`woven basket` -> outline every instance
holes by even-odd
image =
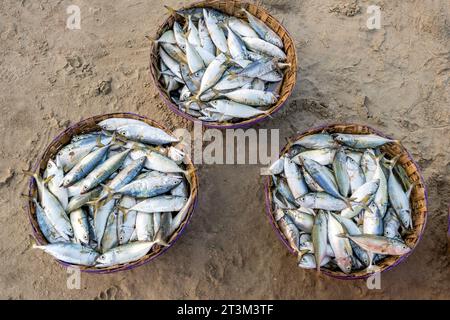
[[[72,136],[99,130],[102,129],[96,125],[101,121],[110,118],[124,118],[137,119],[155,127],[168,131],[163,126],[154,121],[139,115],[131,113],[115,113],[96,116],[84,120],[73,125],[64,131],[55,138],[46,149],[43,154],[37,162],[33,170],[42,175],[46,167],[48,160],[54,157],[60,149],[71,141]],[[184,208],[188,211],[185,219],[180,226],[168,241],[169,246],[163,247],[156,244],[151,252],[139,260],[125,264],[104,268],[100,268],[81,266],[76,265],[82,272],[99,273],[109,273],[132,269],[149,262],[162,254],[170,248],[182,233],[191,218],[197,202],[198,188],[198,179],[194,169],[194,165],[188,157],[187,160],[187,169],[191,173],[189,181],[190,185],[190,204]],[[31,200],[28,203],[28,214],[32,227],[34,236],[38,244],[43,245],[48,244],[39,227],[36,218],[36,212],[34,204]],[[29,184],[29,197],[37,197],[37,189],[35,181],[31,178]],[[58,262],[67,267],[74,266],[65,262],[57,260]]]
[[[287,55],[287,63],[292,64],[285,73],[278,100],[276,104],[269,109],[267,114],[260,115],[256,117],[238,122],[229,123],[211,122],[203,122],[204,127],[223,129],[244,128],[260,122],[277,112],[284,105],[291,94],[296,83],[298,66],[295,46],[292,38],[287,31],[276,19],[260,6],[236,0],[218,1],[220,0],[214,0],[210,1],[203,1],[192,4],[181,9],[186,9],[200,7],[213,8],[221,11],[229,15],[245,19],[245,13],[239,11],[243,8],[264,22],[281,37],[284,45],[284,50]],[[159,62],[158,45],[154,41],[151,46],[150,61],[150,68],[151,76],[162,98],[167,106],[175,113],[191,121],[200,122],[197,118],[191,116],[181,111],[175,103],[171,100],[158,78]],[[172,14],[157,30],[155,38],[159,38],[162,34],[173,26],[174,21],[179,18]]]
[[[414,250],[421,238],[425,228],[427,216],[427,192],[422,175],[418,166],[409,153],[401,144],[395,143],[383,146],[381,149],[389,157],[393,157],[401,153],[397,163],[404,168],[411,182],[417,182],[413,189],[411,196],[411,201],[413,225],[413,232],[405,238],[405,243],[413,249],[408,254],[401,256],[390,256],[376,264],[381,269],[377,272],[382,272],[391,269],[406,259]],[[366,134],[373,133],[383,137],[390,138],[379,131],[368,126],[355,124],[333,124],[310,129],[293,137],[291,141],[295,141],[305,136],[318,133],[325,131],[332,133]],[[274,229],[282,241],[293,255],[295,251],[289,244],[274,218],[274,210],[272,202],[272,179],[268,176],[265,180],[265,188],[266,210],[270,221]],[[346,274],[340,271],[332,271],[324,268],[320,268],[323,273],[334,278],[350,280],[367,278],[372,275],[362,270]],[[284,154],[289,150],[287,145],[282,150],[280,156]]]

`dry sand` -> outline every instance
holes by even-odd
[[[397,268],[382,275],[382,290],[368,290],[364,281],[339,281],[297,268],[294,257],[290,256],[273,231],[265,215],[263,190],[258,166],[198,166],[201,185],[199,206],[183,237],[163,256],[152,263],[134,270],[111,275],[82,275],[81,290],[68,290],[66,286],[67,272],[43,252],[29,249],[30,226],[25,211],[26,200],[19,196],[27,190],[27,179],[20,171],[29,168],[53,137],[70,124],[93,115],[118,111],[131,111],[148,116],[172,128],[191,126],[188,122],[170,113],[159,98],[148,73],[149,44],[146,35],[154,36],[155,27],[163,20],[163,3],[178,8],[184,1],[107,0],[41,1],[28,0],[12,1],[0,0],[0,155],[0,226],[0,298],[74,299],[185,298],[277,298],[298,299],[361,298],[365,299],[434,298],[450,298],[449,261],[446,236],[447,208],[450,196],[450,97],[450,6],[448,1],[397,1],[267,0],[262,2],[287,28],[295,39],[299,58],[299,83],[284,109],[274,119],[260,124],[256,128],[280,128],[282,139],[309,127],[328,122],[355,122],[369,124],[401,140],[422,167],[429,193],[430,210],[424,238],[413,255]],[[71,3],[81,6],[82,30],[72,31],[65,28],[66,8]],[[371,3],[382,7],[382,29],[370,31],[366,26],[366,9]]]

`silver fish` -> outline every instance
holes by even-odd
[[[75,240],[79,243],[88,245],[89,243],[89,223],[87,217],[87,216],[84,210],[80,208],[70,213],[70,219],[74,233]]]
[[[184,51],[186,50],[186,42],[187,42],[184,34],[183,29],[180,24],[176,21],[175,20],[173,27],[173,29],[175,40],[178,46]]]
[[[116,193],[133,197],[138,198],[148,198],[163,194],[169,191],[181,183],[184,177],[176,176],[160,176],[158,177],[149,177],[133,181],[126,185],[120,188],[115,191]]]
[[[384,218],[384,231],[383,235],[386,237],[391,238],[401,238],[401,236],[399,232],[399,230],[401,223],[396,214],[394,210],[392,208],[387,211],[387,212]]]
[[[314,224],[312,230],[312,238],[314,250],[314,254],[317,268],[318,272],[320,270],[320,266],[322,263],[326,255],[326,250],[328,238],[328,224],[327,217],[326,213],[320,211],[316,216],[314,220]]]
[[[250,24],[252,28],[253,28],[260,38],[280,48],[283,48],[283,43],[280,37],[271,29],[263,22],[244,9],[242,9],[245,13],[246,14]]]
[[[340,143],[350,147],[359,149],[362,148],[364,149],[369,148],[376,148],[381,146],[387,143],[393,143],[398,142],[395,140],[387,139],[374,134],[363,135],[355,134],[347,134],[337,133],[332,135],[334,139]]]
[[[217,19],[214,15],[209,15],[209,10],[205,9],[203,9],[203,14],[205,21],[206,25],[212,40],[217,48],[223,53],[228,53],[229,51],[226,37],[222,29],[220,28],[219,23]]]
[[[300,235],[299,231],[292,221],[288,216],[284,215],[278,221],[278,225],[288,241],[290,245],[294,250],[298,251],[299,245],[299,235]]]
[[[249,89],[238,89],[227,93],[223,93],[222,96],[239,103],[244,104],[251,106],[266,106],[274,104],[279,99],[272,93],[259,90]]]
[[[372,201],[375,194],[379,186],[379,180],[373,180],[364,184],[360,187],[351,195],[350,199],[352,200],[352,204],[351,208],[347,208],[341,211],[341,216],[347,218],[352,218],[358,215],[364,208],[368,204]]]
[[[111,145],[107,145],[96,150],[90,153],[86,156],[71,169],[64,177],[62,182],[62,186],[67,187],[84,178],[103,160],[107,153]]]
[[[144,256],[152,249],[156,242],[133,242],[113,248],[99,256],[96,261],[96,267],[107,267],[119,264],[122,264],[138,260]]]
[[[351,272],[352,266],[352,262],[351,258],[353,253],[352,248],[348,239],[346,238],[339,237],[339,235],[344,233],[344,227],[340,223],[333,215],[328,215],[328,239],[335,255],[335,260],[341,271],[347,274]]]
[[[215,55],[216,51],[216,48],[210,36],[205,23],[204,19],[200,19],[198,25],[199,36],[200,38],[201,43],[201,47],[209,52],[210,54]]]
[[[209,102],[209,103],[216,111],[225,115],[230,116],[237,118],[245,118],[243,119],[254,117],[265,113],[266,115],[267,111],[260,110],[247,105],[231,101],[222,99],[218,100],[214,100]]]
[[[385,237],[381,236],[371,235],[356,235],[352,236],[348,235],[342,235],[350,239],[365,250],[372,253],[392,255],[403,255],[408,253],[412,250],[404,242],[399,240]]]
[[[296,200],[296,201],[300,206],[313,209],[320,209],[330,211],[340,211],[348,207],[346,202],[340,199],[334,197],[324,192],[319,192],[315,193],[309,193]]]
[[[289,188],[291,190],[294,200],[308,193],[308,188],[301,173],[300,169],[290,158],[284,158],[284,171]]]
[[[65,240],[64,238],[60,236],[49,220],[44,210],[35,198],[31,199],[33,200],[35,207],[36,212],[36,216],[39,227],[43,234],[46,239],[49,243],[64,242]]]
[[[157,145],[162,145],[176,142],[180,141],[175,137],[170,135],[163,130],[158,128],[147,125],[136,125],[125,125],[118,128],[117,131],[120,135],[132,140],[136,140],[140,142],[145,143]]]
[[[127,156],[131,150],[126,150],[115,155],[108,159],[93,170],[88,174],[86,178],[84,178],[81,187],[81,193],[84,193],[88,191],[102,183],[111,176],[114,172],[118,170]]]
[[[396,213],[400,220],[403,226],[407,229],[412,229],[412,223],[411,208],[410,204],[409,199],[412,189],[415,185],[411,185],[409,191],[405,192],[395,176],[393,172],[392,167],[390,167],[390,172],[388,180],[388,190],[389,200]]]
[[[127,243],[130,241],[132,234],[136,229],[136,223],[137,211],[129,211],[125,213],[121,210],[119,210],[118,215],[118,234],[119,244],[122,245]],[[130,197],[124,196],[119,202],[119,206],[122,208],[128,209],[136,204],[136,200]]]
[[[206,66],[203,59],[200,55],[195,47],[189,41],[187,42],[186,43],[186,53],[188,65],[191,72],[192,73],[198,72],[200,70],[204,69]]]
[[[299,230],[311,233],[313,227],[314,221],[314,216],[310,214],[306,213],[301,210],[286,210],[285,213],[287,215],[291,218],[292,221]]]
[[[69,218],[66,213],[64,209],[61,205],[58,199],[47,189],[43,180],[35,173],[24,172],[24,173],[32,176],[36,182],[41,205],[47,217],[51,224],[56,230],[60,236],[67,240],[73,237],[73,229],[71,226]]]
[[[306,269],[317,269],[316,260],[314,255],[310,253],[306,253],[300,257],[298,264],[299,267]],[[320,263],[319,269],[324,266],[328,264],[331,260],[331,257],[327,256],[325,256],[322,260],[321,265]]]
[[[44,178],[48,178],[52,177],[48,182],[48,188],[53,195],[58,199],[64,209],[66,209],[68,204],[68,193],[66,188],[61,187],[62,182],[64,177],[64,172],[62,168],[58,166],[53,160],[49,160],[44,174]]]
[[[164,196],[158,196],[141,201],[128,210],[135,210],[135,211],[151,213],[158,212],[169,212],[178,211],[182,209],[185,204],[189,199],[182,197],[171,196],[167,196],[163,195]]]
[[[241,19],[239,19],[235,17],[230,17],[228,20],[228,27],[241,37],[253,37],[257,38],[259,37],[257,33],[252,28],[249,24]]]
[[[33,248],[40,249],[48,253],[58,259],[72,264],[90,266],[94,265],[96,260],[98,256],[98,253],[90,248],[74,243],[56,243],[43,246],[33,245]]]
[[[347,171],[347,156],[342,148],[337,151],[337,152],[333,161],[333,168],[336,179],[340,193],[344,196],[347,197],[350,192],[350,178]]]
[[[351,157],[347,157],[347,171],[349,176],[350,182],[350,188],[352,193],[353,193],[361,186],[366,182],[364,174],[361,168]]]
[[[152,241],[154,237],[154,217],[153,219],[154,214],[150,213],[138,212],[136,218],[136,232],[138,241]]]
[[[298,158],[308,159],[313,160],[322,165],[326,166],[332,164],[335,157],[336,151],[335,149],[321,149],[317,150],[310,150],[304,151],[299,154],[295,157],[294,156],[293,161],[300,165],[301,163]]]
[[[221,78],[227,67],[228,63],[228,58],[223,54],[219,54],[216,58],[206,69],[204,74],[202,78],[200,88],[196,96],[199,97],[205,92],[216,84]]]
[[[286,60],[287,56],[285,52],[278,47],[270,43],[260,39],[259,38],[243,37],[242,39],[246,45],[248,49],[255,51],[260,52],[271,57],[274,57],[281,60]]]
[[[101,242],[101,251],[104,252],[108,251],[113,248],[118,246],[119,242],[118,233],[118,211],[114,210],[109,216],[107,221]]]

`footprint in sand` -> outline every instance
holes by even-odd
[[[116,300],[117,292],[118,294],[119,290],[118,288],[113,286],[101,292],[100,292],[98,296],[93,299],[95,300]]]

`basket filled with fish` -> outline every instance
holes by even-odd
[[[290,139],[282,151],[279,158],[269,169],[270,175],[265,182],[266,208],[270,221],[283,242],[298,259],[298,266],[307,269],[315,269],[334,277],[344,279],[356,279],[368,277],[375,272],[381,272],[392,268],[400,263],[413,251],[420,239],[425,228],[427,213],[427,197],[424,182],[418,167],[408,152],[399,141],[390,138],[368,126],[351,124],[347,125],[337,124],[311,129]]]
[[[150,261],[166,251],[180,235],[193,213],[197,198],[198,182],[194,167],[188,156],[174,146],[179,140],[156,122],[133,113],[117,113],[97,116],[84,120],[70,127],[55,138],[45,151],[32,172],[24,172],[30,176],[28,212],[36,242],[33,247],[45,251],[66,266],[78,266],[82,271],[96,273],[107,273],[131,269]]]
[[[284,27],[264,9],[257,5],[238,1],[216,1],[199,2],[177,10],[168,8],[171,15],[159,28],[151,47],[150,68],[152,77],[164,101],[172,111],[192,121],[201,121],[204,126],[216,128],[233,128],[246,127],[261,121],[270,116],[280,109],[291,94],[296,83],[297,60],[294,42]]]

